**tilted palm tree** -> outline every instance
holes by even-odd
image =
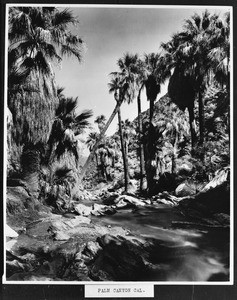
[[[120,88],[120,92],[117,99],[115,108],[114,109],[111,115],[100,134],[98,139],[96,143],[94,145],[83,167],[80,174],[80,179],[82,180],[85,175],[88,168],[95,154],[96,150],[97,149],[107,130],[114,118],[120,109],[120,108],[125,96],[128,97],[129,93],[129,86],[126,82],[122,84]]]
[[[48,140],[54,117],[55,108],[58,103],[56,88],[54,80],[54,76],[51,64],[53,62],[60,63],[64,55],[72,55],[81,61],[82,40],[77,36],[71,33],[67,26],[76,24],[77,20],[73,16],[71,12],[67,10],[60,11],[54,7],[11,7],[9,10],[9,40],[8,55],[9,59],[8,84],[9,92],[15,89],[15,93],[9,93],[8,101],[8,105],[13,117],[13,139],[19,145],[23,145],[22,161],[22,176],[29,188],[35,193],[38,189],[38,177],[40,161],[40,147]],[[23,90],[19,88],[19,85],[16,81],[20,78],[24,86]]]

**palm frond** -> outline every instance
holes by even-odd
[[[79,47],[75,47],[71,46],[68,44],[64,44],[62,45],[61,46],[61,54],[64,56],[69,56],[67,57],[74,56],[79,60],[77,61],[81,61],[82,57],[81,50]]]
[[[52,26],[57,27],[61,27],[65,28],[69,23],[74,24],[78,23],[78,20],[74,17],[73,17],[72,13],[69,9],[65,9],[62,11],[56,11],[52,19]]]
[[[75,117],[74,121],[75,125],[77,128],[80,127],[82,129],[86,128],[90,124],[88,120],[90,118],[93,116],[93,111],[91,110],[86,110],[84,111]]]

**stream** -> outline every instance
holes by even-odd
[[[114,215],[97,217],[93,217],[94,222],[109,226],[121,226],[128,230],[128,236],[130,231],[135,235],[150,239],[154,239],[164,246],[163,254],[160,250],[152,254],[153,260],[158,262],[158,267],[144,277],[140,279],[144,281],[229,281],[229,228],[213,227],[198,225],[198,221],[192,220],[183,215],[177,208],[167,206],[163,204],[156,204],[158,205],[143,208],[120,210]],[[183,222],[193,222],[193,224],[183,227],[179,225]]]

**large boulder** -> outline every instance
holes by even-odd
[[[194,196],[186,196],[178,203],[183,207],[195,209],[204,213],[212,213],[214,214],[219,213],[230,214],[230,183],[229,179],[230,173],[230,168],[226,167],[216,172],[216,176],[198,193]]]
[[[196,188],[195,190],[194,186],[189,185],[189,184],[185,182],[178,185],[178,186],[175,190],[175,194],[177,197],[181,197],[190,196],[196,194]]]

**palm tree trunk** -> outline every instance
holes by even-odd
[[[129,177],[128,170],[128,164],[127,157],[125,153],[124,141],[123,136],[121,120],[121,112],[119,107],[118,114],[119,131],[120,134],[121,148],[123,160],[124,170],[125,189],[125,192],[129,191],[128,190]]]
[[[198,94],[199,111],[199,123],[200,137],[199,142],[201,146],[203,146],[204,140],[204,119],[203,104],[202,93],[200,90]]]
[[[150,110],[149,108],[150,114],[149,118],[150,124],[150,129],[152,127],[152,123],[154,112],[154,102],[155,100],[150,99]]]
[[[176,170],[176,162],[178,150],[179,137],[178,132],[176,129],[175,143],[174,141],[173,149],[172,162],[171,173],[174,174]]]
[[[191,152],[193,156],[194,150],[194,148],[196,140],[196,135],[194,127],[194,114],[193,107],[188,107],[189,117],[190,132],[191,134]]]
[[[154,159],[154,155],[155,153],[153,147],[153,135],[152,137],[153,129],[153,125],[152,123],[154,111],[154,100],[152,99],[150,99],[150,116],[149,120],[150,122],[148,136],[148,149],[146,167],[147,182],[148,192],[150,193],[153,187],[154,182],[153,173],[153,168],[152,163]]]
[[[122,103],[122,101],[118,101],[116,106],[109,119],[101,132],[99,137],[92,149],[81,171],[80,176],[80,180],[82,180],[83,179],[90,164],[94,156],[95,152],[97,149],[101,141],[101,140],[104,136],[106,131],[110,125],[118,111],[119,110]]]
[[[139,145],[140,163],[140,192],[141,192],[144,190],[145,172],[144,162],[145,164],[144,155],[144,150],[143,146],[141,142],[141,137],[143,129],[142,127],[142,123],[141,106],[141,97],[140,99],[141,94],[142,86],[139,91],[137,99],[138,113],[138,137]]]
[[[39,179],[40,159],[40,153],[36,146],[32,145],[30,147],[24,146],[23,151],[21,158],[22,174],[22,178],[31,194],[37,195],[37,194],[39,190]]]

